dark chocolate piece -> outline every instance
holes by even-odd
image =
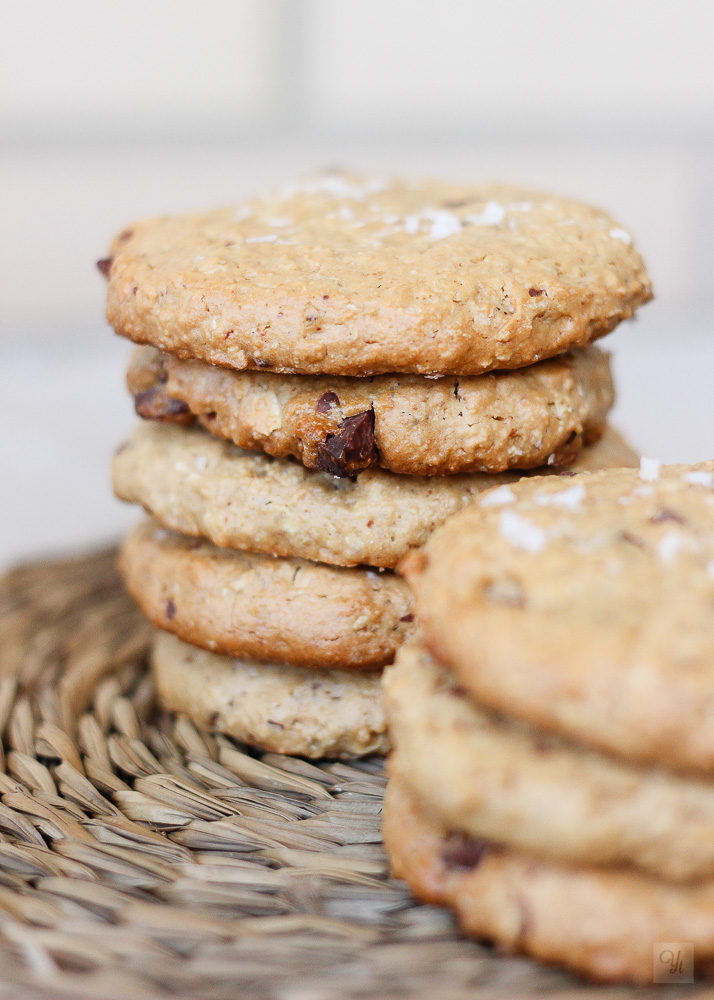
[[[449,868],[453,869],[472,870],[478,866],[488,849],[488,844],[483,841],[476,840],[462,833],[451,833],[446,840],[442,854],[443,863]]]
[[[326,440],[318,446],[316,468],[341,478],[346,478],[376,463],[378,455],[374,437],[374,414],[371,409],[350,417],[342,421],[336,434],[328,434]]]
[[[143,418],[166,422],[172,422],[182,424],[190,422],[193,418],[187,403],[181,400],[175,399],[167,395],[168,394],[158,385],[135,394],[134,399],[136,413]]]
[[[685,519],[680,515],[668,508],[662,508],[649,520],[654,524],[666,522],[674,522],[680,524],[686,524]]]
[[[329,413],[333,406],[339,406],[340,404],[339,398],[335,392],[331,391],[327,391],[321,396],[316,405],[316,412],[323,414]]]

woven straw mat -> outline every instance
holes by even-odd
[[[18,567],[0,581],[0,998],[104,998],[138,1000],[172,997],[314,1000],[369,998],[621,997],[647,994],[627,989],[597,988],[523,958],[505,957],[460,936],[449,912],[412,902],[403,884],[390,879],[380,837],[380,810],[385,780],[382,761],[308,763],[300,759],[256,753],[222,736],[198,731],[187,718],[159,712],[145,662],[149,629],[120,586],[113,549],[70,560]]]

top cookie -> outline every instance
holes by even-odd
[[[578,203],[502,185],[469,186],[432,182],[384,181],[335,174],[293,185],[241,206],[195,215],[141,220],[118,235],[102,268],[108,275],[107,317],[118,333],[179,355],[238,369],[265,368],[280,372],[364,375],[396,372],[463,375],[524,366],[591,341],[608,332],[651,296],[650,282],[629,235],[603,212]]]
[[[461,682],[481,705],[624,757],[674,768],[712,773],[714,753],[714,462],[663,468],[643,458],[640,472],[617,468],[572,479],[536,477],[491,490],[439,529],[423,550],[407,557],[401,565],[417,593],[417,614],[429,646],[440,659],[454,668]]]

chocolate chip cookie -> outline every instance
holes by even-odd
[[[247,449],[260,450],[277,457],[295,457],[307,467],[347,478],[375,464],[396,473],[428,476],[470,472],[496,472],[550,465],[564,467],[574,460],[584,443],[593,443],[601,434],[615,397],[608,356],[594,347],[574,351],[514,372],[432,379],[416,375],[383,375],[369,378],[293,375],[225,369],[199,361],[183,360],[144,346],[132,356],[127,379],[139,415],[151,419],[185,423],[193,414],[207,430]]]
[[[417,612],[429,650],[453,668],[464,688],[483,706],[630,760],[711,775],[714,757],[714,462],[662,467],[655,461],[642,459],[640,470],[613,469],[574,478],[534,477],[489,491],[438,531],[421,552],[409,556],[401,565],[416,593]]]
[[[117,333],[181,356],[237,369],[362,376],[388,372],[470,375],[492,370],[522,367],[588,343],[610,331],[652,295],[649,279],[630,235],[604,212],[570,200],[503,185],[471,186],[430,181],[393,180],[338,174],[309,179],[237,206],[200,214],[146,219],[129,226],[116,237],[102,268],[108,279],[107,314]]]
[[[394,875],[407,881],[415,895],[428,902],[452,906],[465,933],[494,942],[504,951],[525,953],[546,962],[562,964],[594,980],[652,983],[654,947],[664,942],[684,942],[693,947],[696,965],[708,971],[714,954],[714,882],[710,879],[687,885],[672,885],[626,869],[577,868],[542,861],[524,853],[449,831],[428,817],[397,779],[388,783],[383,812],[383,837]]]
[[[319,561],[339,566],[369,565],[391,569],[411,548],[423,544],[434,529],[491,486],[517,481],[520,473],[476,474],[434,477],[399,476],[378,468],[367,469],[355,479],[340,479],[287,460],[242,450],[197,428],[177,427],[167,423],[145,420],[119,450],[113,464],[114,491],[123,500],[141,504],[166,527],[190,535],[205,536],[219,546]],[[583,449],[570,471],[633,464],[637,456],[618,434],[609,428],[596,444]],[[551,465],[547,470],[556,475],[560,470]]]

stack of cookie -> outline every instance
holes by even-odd
[[[651,296],[649,281],[627,234],[602,213],[581,205],[508,188],[379,181],[334,174],[290,187],[236,208],[199,215],[143,221],[120,233],[101,267],[108,278],[108,317],[117,332],[140,343],[130,365],[129,384],[143,422],[115,459],[114,484],[120,498],[142,504],[152,518],[133,532],[123,550],[122,567],[128,587],[159,630],[152,660],[163,704],[259,747],[309,756],[344,756],[385,751],[387,741],[379,674],[415,628],[411,593],[393,569],[401,557],[485,489],[534,469],[591,468],[632,464],[632,452],[605,424],[614,394],[607,355],[589,345]]]
[[[694,964],[711,969],[714,951],[714,463],[663,468],[643,458],[641,470],[610,470],[572,479],[530,479],[489,492],[439,530],[421,551],[406,558],[403,566],[415,591],[422,638],[403,647],[385,677],[385,698],[395,746],[385,807],[385,841],[395,873],[405,878],[421,898],[454,906],[466,931],[604,980],[657,981],[661,953],[694,949]]]

